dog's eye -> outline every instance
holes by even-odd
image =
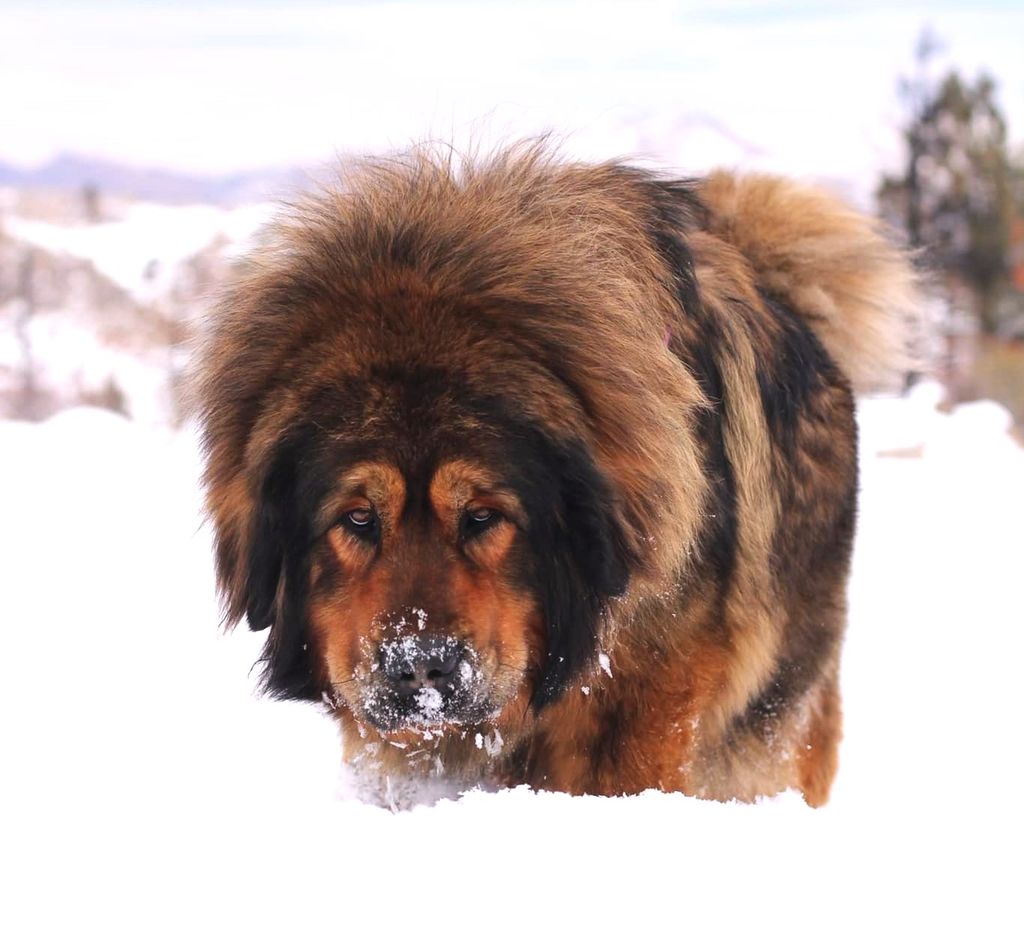
[[[339,523],[349,531],[362,537],[368,537],[376,532],[378,520],[373,508],[357,508],[349,511],[342,516]]]
[[[463,540],[472,539],[487,530],[501,519],[500,513],[491,508],[481,507],[467,509],[463,517],[462,526]]]

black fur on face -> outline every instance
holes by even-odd
[[[311,653],[306,611],[309,582],[309,553],[313,538],[312,527],[316,509],[328,486],[315,461],[318,451],[312,431],[308,428],[296,431],[280,445],[258,490],[259,498],[254,512],[247,578],[247,618],[251,631],[270,630],[261,658],[263,665],[261,681],[264,690],[275,697],[285,699],[318,700],[322,689],[320,673]]]
[[[485,416],[498,417],[498,448],[508,467],[508,484],[519,496],[530,520],[527,536],[531,566],[528,579],[544,615],[545,650],[531,701],[537,711],[557,698],[571,679],[588,666],[597,654],[600,624],[609,600],[624,593],[637,560],[629,547],[616,510],[613,491],[583,443],[577,440],[561,440],[510,414],[504,406],[491,403],[481,411]]]
[[[567,443],[556,451],[555,459],[559,467],[560,512],[538,523],[530,532],[538,569],[538,582],[546,623],[547,644],[546,661],[533,699],[538,709],[561,693],[567,682],[596,656],[599,623],[609,599],[622,594],[629,583],[629,553],[620,527],[613,514],[610,491],[582,446]]]
[[[428,479],[437,462],[463,455],[481,459],[501,474],[504,485],[518,495],[529,519],[516,580],[522,582],[538,601],[544,620],[544,649],[535,680],[532,702],[537,711],[557,698],[572,678],[591,664],[597,653],[600,625],[609,600],[625,592],[635,560],[619,522],[613,492],[582,441],[558,439],[518,415],[503,402],[475,399],[466,410],[475,420],[474,440],[467,444],[445,427],[430,429],[417,417],[418,432],[406,425],[374,443],[346,442],[324,434],[324,419],[291,433],[279,447],[259,487],[248,564],[248,620],[251,630],[271,629],[262,655],[264,690],[276,698],[318,700],[324,687],[323,672],[313,652],[306,613],[313,525],[320,502],[346,466],[372,455],[391,457],[407,477]]]

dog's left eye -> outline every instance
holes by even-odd
[[[371,508],[356,508],[343,515],[338,523],[348,531],[357,536],[368,540],[376,537],[378,526],[378,520],[375,511]]]
[[[464,540],[474,538],[488,529],[501,519],[500,513],[490,508],[479,507],[466,510],[463,518],[461,528]]]

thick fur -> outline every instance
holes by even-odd
[[[346,756],[386,779],[444,772],[462,782],[525,783],[575,793],[621,794],[652,788],[744,800],[796,787],[812,805],[825,802],[835,771],[841,720],[837,679],[857,490],[853,386],[870,385],[897,368],[913,283],[905,260],[867,221],[824,193],[775,178],[718,173],[700,181],[670,181],[625,165],[569,165],[529,145],[477,163],[425,150],[351,169],[338,187],[314,194],[281,215],[227,286],[201,354],[197,390],[207,456],[206,483],[227,620],[269,630],[263,679],[275,696],[327,701],[343,728]],[[359,674],[374,670],[366,649],[407,624],[394,613],[419,614],[477,646],[490,700],[486,717],[392,730],[369,717]],[[368,545],[355,542],[337,523],[344,488],[379,508],[379,532]],[[455,522],[472,492],[497,495],[501,526],[469,544]]]

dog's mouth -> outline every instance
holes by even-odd
[[[475,697],[465,692],[442,694],[436,689],[424,689],[414,694],[400,695],[383,686],[373,686],[363,690],[360,708],[362,716],[382,733],[392,734],[400,731],[431,732],[453,726],[457,727],[476,725],[495,715],[498,711],[487,696]]]

